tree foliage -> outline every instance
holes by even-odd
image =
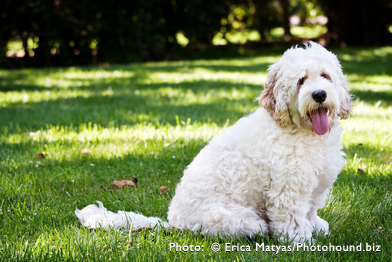
[[[329,20],[327,25],[328,29],[328,36],[332,42],[349,44],[354,45],[375,45],[392,44],[392,35],[389,31],[389,27],[392,26],[392,1],[388,0],[372,0],[374,1],[362,0],[353,1],[347,0],[319,0],[320,5],[325,12]]]
[[[224,35],[235,30],[256,30],[261,36],[261,43],[269,42],[271,29],[278,27],[284,28],[286,39],[291,37],[289,19],[292,14],[299,14],[302,19],[307,15],[307,5],[319,6],[329,18],[327,37],[333,42],[352,44],[387,44],[392,42],[392,35],[387,28],[392,25],[392,2],[385,0],[375,0],[371,2],[364,0],[357,0],[354,5],[350,0],[314,0],[310,1],[296,0],[171,0],[164,1],[156,0],[135,1],[121,0],[114,1],[92,0],[0,0],[0,53],[3,63],[7,63],[6,52],[9,41],[22,41],[26,56],[21,59],[24,66],[38,66],[88,64],[99,61],[119,63],[137,61],[173,59],[185,49],[176,40],[179,33],[190,40],[184,51],[190,52],[211,47],[212,40],[217,33]],[[28,41],[34,41],[36,48],[29,50]]]
[[[216,0],[172,0],[163,2],[158,0],[138,1],[129,1],[125,0],[109,1],[98,0],[94,1],[58,0],[2,0],[1,23],[0,36],[1,40],[0,45],[2,56],[5,55],[6,45],[9,40],[22,40],[26,51],[25,59],[32,66],[56,65],[87,64],[94,60],[117,62],[164,59],[173,54],[181,47],[175,40],[177,32],[182,32],[190,41],[190,48],[199,48],[210,45],[214,34],[221,29],[221,19],[229,13],[232,2],[224,2]],[[27,38],[35,38],[40,40],[33,58],[29,58],[27,52]]]

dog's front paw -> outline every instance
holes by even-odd
[[[287,222],[283,223],[275,222],[271,222],[270,225],[271,228],[275,228],[274,233],[278,238],[280,242],[288,241],[286,240],[291,241],[295,243],[302,243],[307,241],[311,242],[312,238],[312,226],[309,220],[301,219],[300,220],[290,221],[290,223]],[[282,229],[286,229],[287,230],[282,230]]]
[[[328,222],[318,216],[312,216],[309,220],[312,226],[313,230],[315,230],[318,236],[319,235],[323,234],[328,235],[329,233],[329,226]]]

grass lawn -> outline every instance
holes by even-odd
[[[350,81],[352,92],[355,96],[354,111],[350,119],[342,122],[345,130],[343,137],[344,150],[347,154],[347,162],[333,188],[326,206],[318,214],[330,223],[330,236],[318,238],[318,245],[364,245],[381,245],[381,252],[272,252],[255,251],[256,244],[277,245],[276,241],[270,238],[238,239],[205,237],[196,233],[168,229],[157,231],[146,230],[135,232],[92,230],[82,227],[74,213],[75,208],[82,208],[98,199],[111,211],[126,210],[165,218],[170,200],[185,168],[213,136],[221,133],[241,117],[255,110],[259,106],[253,99],[261,93],[268,65],[277,61],[282,52],[266,50],[257,54],[228,59],[119,65],[104,67],[78,67],[32,70],[0,71],[0,260],[51,260],[102,260],[187,261],[191,260],[220,261],[254,261],[265,260],[302,261],[306,260],[323,261],[391,261],[392,254],[392,47],[335,50]],[[134,175],[139,179],[139,186],[119,189],[110,185],[113,180],[132,179]],[[181,245],[199,245],[204,252],[169,252],[170,243]],[[224,252],[225,243],[251,246],[251,252]],[[214,253],[209,247],[215,242],[221,244],[222,251]],[[167,186],[166,196],[159,191],[160,186]],[[89,149],[91,154],[81,154],[81,149]],[[43,151],[46,157],[38,157]]]

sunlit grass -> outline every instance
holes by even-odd
[[[311,39],[319,37],[323,34],[327,32],[327,30],[326,26],[320,25],[315,25],[311,27],[307,26],[292,26],[290,29],[291,34],[298,37],[306,39]],[[278,27],[273,29],[272,28],[271,33],[272,37],[276,38],[283,37],[284,35],[284,30],[282,27]]]
[[[132,210],[147,215],[158,216],[165,219],[168,205],[184,169],[213,136],[220,134],[242,116],[254,111],[258,106],[254,99],[258,96],[267,77],[266,71],[269,64],[276,62],[280,57],[274,52],[267,52],[231,59],[166,62],[96,67],[81,67],[32,70],[0,71],[0,257],[6,260],[131,260],[181,261],[196,260],[273,260],[277,257],[271,253],[212,252],[209,247],[213,242],[252,245],[263,242],[278,244],[272,239],[228,239],[207,238],[195,233],[172,230],[133,232],[89,230],[82,227],[73,212],[99,199],[110,210]],[[279,253],[279,260],[371,260],[376,258],[390,260],[390,252],[392,193],[391,167],[392,157],[392,78],[388,73],[391,69],[392,47],[335,50],[349,79],[354,99],[354,110],[350,119],[342,122],[344,129],[343,144],[347,157],[347,163],[335,184],[326,206],[318,214],[330,222],[331,236],[319,238],[317,243],[339,245],[345,244],[372,243],[382,245],[382,253],[306,252]],[[204,253],[169,252],[169,242],[204,245]],[[110,185],[113,180],[132,179],[133,175],[139,179],[139,187],[118,189]],[[159,186],[167,186],[168,195],[160,194]],[[91,150],[91,154],[80,154],[83,148]],[[44,151],[47,156],[43,158],[36,156]]]
[[[295,26],[291,27],[291,30],[290,30],[293,35],[303,38],[307,38],[309,39],[316,38],[323,34],[327,32],[327,30],[326,26],[322,25],[315,25],[311,27],[301,26]]]

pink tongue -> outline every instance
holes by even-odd
[[[312,122],[313,130],[319,135],[323,135],[327,132],[329,128],[327,111],[323,108],[319,108],[318,111],[314,111],[312,114]]]

